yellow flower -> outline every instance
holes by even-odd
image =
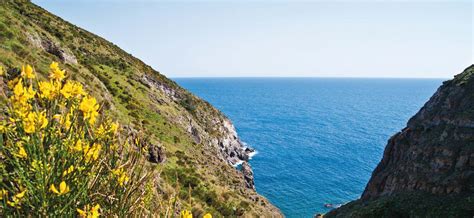
[[[32,79],[36,77],[35,76],[33,69],[30,65],[26,65],[26,67],[24,66],[22,66],[21,76],[28,79]]]
[[[7,85],[9,89],[11,89],[17,84],[20,79],[21,81],[21,77],[17,77],[7,82]]]
[[[0,66],[0,76],[3,76],[4,74],[4,70],[2,66]]]
[[[71,81],[67,81],[60,92],[66,99],[69,99],[71,97],[77,97],[81,95],[84,96],[87,94],[83,89],[82,85],[80,83]]]
[[[15,195],[15,198],[19,199],[23,198],[27,190],[25,190]]]
[[[40,129],[44,129],[48,124],[48,120],[46,117],[46,112],[44,111],[40,113],[36,112],[31,112],[24,118],[23,123],[24,129],[26,133],[33,133],[36,131],[37,127]]]
[[[99,156],[101,149],[102,145],[101,147],[101,144],[94,144],[91,150],[93,150],[92,156],[93,160],[97,160]]]
[[[66,99],[69,99],[73,94],[73,85],[71,81],[67,81],[65,85],[63,87],[60,92]]]
[[[182,212],[181,210],[180,217],[181,218],[193,218],[193,216],[191,212],[187,210],[183,210]]]
[[[84,118],[85,119],[89,119],[89,123],[92,125],[95,123],[96,119],[99,114],[98,112],[99,106],[97,103],[97,100],[93,97],[89,96],[83,98],[79,106],[79,109],[83,112]]]
[[[85,218],[96,218],[100,216],[99,210],[101,205],[97,204],[95,206],[91,207],[88,205],[84,206],[86,207],[82,209],[76,209],[79,214],[80,217]]]
[[[37,92],[33,89],[32,85],[30,85],[27,91],[26,93],[25,91],[25,95],[27,98],[28,99],[34,98],[34,96],[36,93]]]
[[[61,114],[56,114],[54,116],[53,114],[53,118],[57,121],[60,122],[61,120]]]
[[[0,123],[0,133],[2,133],[6,132],[8,128],[7,127],[7,126],[2,123]]]
[[[13,88],[13,96],[11,96],[11,100],[15,111],[20,117],[24,117],[25,116],[27,111],[31,109],[31,105],[29,105],[28,100],[34,97],[36,93],[33,89],[31,85],[30,85],[28,89],[23,86],[23,82],[21,78],[20,78]]]
[[[75,210],[79,213],[80,218],[81,217],[87,217],[87,212],[83,210],[78,208],[78,209]]]
[[[40,129],[44,129],[48,124],[48,119],[46,117],[46,111],[44,111],[40,113],[36,113],[37,115],[36,114],[37,119],[36,122]]]
[[[123,169],[124,168],[120,168],[112,170],[112,174],[116,176],[117,180],[118,181],[120,186],[122,186],[130,180],[128,179],[130,179],[126,173]]]
[[[99,156],[101,149],[102,145],[100,144],[95,143],[90,147],[90,149],[88,145],[84,146],[83,147],[84,154],[86,159],[86,162],[89,162],[91,160],[97,160]]]
[[[98,115],[99,115],[97,111],[94,111],[90,113],[89,116],[89,122],[92,126],[96,121]]]
[[[39,82],[38,84],[40,92],[40,97],[45,98],[51,100],[56,96],[56,89],[53,83],[49,82]]]
[[[19,79],[19,80],[16,84],[13,89],[13,92],[16,97],[19,97],[23,95],[24,91],[24,89],[22,79]]]
[[[85,113],[90,113],[90,112],[98,110],[99,106],[97,104],[97,100],[93,97],[90,96],[83,98],[80,104],[79,109]]]
[[[25,196],[27,190],[25,188],[25,190],[19,193],[18,193],[12,198],[13,202],[11,201],[7,201],[7,203],[8,205],[14,207],[18,207],[19,209],[18,204],[19,204],[21,199]]]
[[[7,201],[7,204],[12,207],[20,208],[21,207],[17,205],[20,204],[20,200],[25,196],[26,190],[23,191],[19,193],[14,196],[13,196],[12,200],[14,201]]]
[[[61,70],[59,67],[57,62],[52,62],[50,66],[50,73],[49,77],[52,79],[59,81],[63,80],[65,77],[65,70]]]
[[[34,133],[36,129],[35,125],[36,115],[35,113],[28,113],[27,117],[23,120],[23,124],[25,132],[28,133]]]
[[[54,79],[60,81],[64,79],[65,77],[65,70],[60,70],[58,69],[53,72],[51,72],[49,77],[52,79]]]
[[[69,188],[65,182],[66,181],[62,181],[59,186],[59,192],[56,188],[54,184],[51,184],[50,189],[50,191],[56,194],[61,195],[65,194],[69,192]]]
[[[7,201],[7,204],[12,207],[15,207],[17,205],[15,203],[11,201]]]
[[[0,192],[0,200],[3,200],[3,196],[7,196],[8,195],[8,191],[7,191],[4,189],[3,188]]]
[[[50,66],[51,71],[53,71],[57,69],[59,69],[59,64],[58,63],[53,61],[50,65]]]
[[[101,137],[105,135],[107,131],[106,130],[103,124],[100,124],[99,128],[97,128],[95,132],[96,136],[97,137]]]
[[[14,154],[17,157],[26,159],[28,156],[25,149],[24,148],[21,142],[17,142],[16,145],[18,149],[18,153]]]
[[[79,139],[72,148],[72,150],[79,152],[82,151],[83,148],[82,141]]]
[[[212,215],[210,213],[206,213],[203,217],[204,218],[212,218]]]
[[[74,167],[72,164],[68,169],[64,171],[62,175],[63,175],[63,177],[69,174],[70,174],[74,171]]]
[[[116,122],[115,122],[111,124],[110,126],[110,130],[113,134],[117,134],[116,133],[119,127],[119,124]]]
[[[71,119],[71,115],[72,117],[71,113],[68,113],[66,116],[66,118],[63,124],[66,129],[69,129],[72,124]]]

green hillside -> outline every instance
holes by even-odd
[[[146,140],[150,147],[164,149],[164,154],[160,154],[159,162],[166,156],[164,163],[147,163],[147,169],[156,171],[156,182],[146,189],[153,195],[148,207],[151,214],[162,214],[164,209],[162,202],[168,202],[177,196],[177,208],[192,208],[195,215],[211,212],[214,216],[265,216],[278,215],[279,211],[264,198],[251,189],[246,187],[243,174],[231,166],[227,152],[235,148],[229,145],[237,143],[230,122],[223,114],[206,102],[193,95],[141,61],[104,39],[65,21],[28,1],[14,1],[0,0],[0,66],[12,73],[16,71],[23,65],[29,64],[35,67],[38,77],[46,79],[50,63],[55,60],[65,69],[68,78],[81,82],[87,91],[100,101],[101,110],[108,111],[108,115],[116,119],[123,127],[125,134],[135,134]]]

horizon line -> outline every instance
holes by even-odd
[[[448,77],[347,77],[343,76],[341,77],[333,76],[335,77],[327,76],[172,76],[166,76],[170,79],[244,79],[248,78],[261,79],[289,79],[293,78],[296,79],[300,78],[303,79],[307,78],[322,79],[424,79],[441,80],[452,79],[455,77],[454,76],[450,78]]]

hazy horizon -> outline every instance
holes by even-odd
[[[170,78],[254,77],[374,78],[422,78],[447,79],[460,72],[473,63],[473,5],[472,1],[348,1],[295,1],[236,1],[232,0],[210,1],[175,1],[145,0],[139,1],[117,0],[77,0],[32,0],[37,4],[68,21],[109,40]]]
[[[226,78],[233,79],[231,78],[239,79],[252,78],[257,79],[261,78],[262,79],[286,79],[284,78],[293,79],[291,78],[298,79],[302,79],[306,78],[313,79],[396,79],[405,80],[403,79],[412,80],[433,80],[448,79],[452,79],[449,77],[367,77],[347,76],[170,76],[168,77],[172,79],[176,78],[183,79],[206,78],[215,79]]]

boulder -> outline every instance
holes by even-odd
[[[149,151],[149,155],[148,160],[153,163],[160,163],[164,162],[166,158],[163,147],[159,146],[160,145],[149,144],[148,151]]]

